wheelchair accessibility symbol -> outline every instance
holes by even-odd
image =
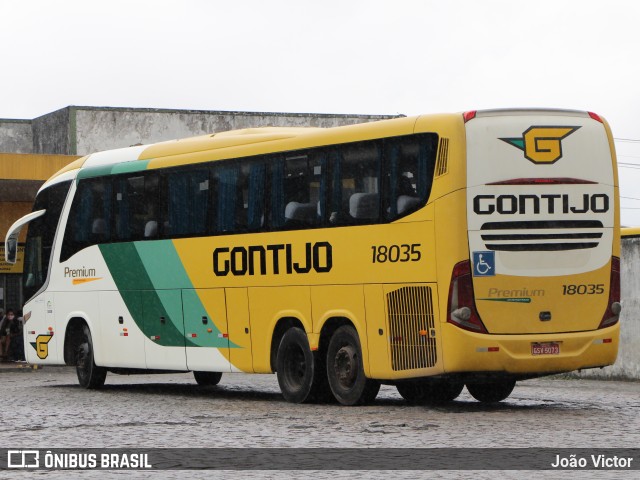
[[[482,252],[473,252],[473,276],[480,277],[495,276],[495,252],[491,251],[484,251]]]

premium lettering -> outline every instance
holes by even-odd
[[[332,268],[332,245],[328,242],[319,242],[313,243],[307,242],[302,249],[291,244],[255,245],[246,247],[240,246],[231,248],[227,247],[220,247],[213,250],[213,271],[216,276],[226,276],[230,274],[234,276],[278,274],[304,274],[313,271],[320,273],[329,272]]]
[[[74,269],[68,268],[70,267],[65,267],[64,272],[64,278],[79,278],[96,277],[96,270],[93,268],[88,268],[88,269],[83,266],[82,268]]]

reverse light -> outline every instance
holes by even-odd
[[[466,260],[455,265],[453,269],[449,292],[448,305],[448,315],[447,322],[466,330],[478,333],[488,333],[479,316],[475,307],[470,261]]]
[[[451,315],[455,317],[461,321],[468,321],[471,317],[471,312],[470,308],[466,307],[462,307],[457,309],[452,312],[451,311]]]
[[[620,259],[617,257],[612,257],[611,264],[611,270],[610,285],[608,303],[608,307],[598,328],[605,328],[615,324],[619,321],[619,317],[622,308],[620,302]]]

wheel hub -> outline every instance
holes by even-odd
[[[304,354],[299,348],[291,348],[289,351],[287,366],[286,370],[288,379],[294,384],[299,385],[303,380],[306,373],[306,364]]]
[[[336,376],[342,386],[348,388],[354,384],[356,380],[358,369],[358,357],[356,349],[350,345],[346,345],[339,349],[335,356],[334,363],[334,367],[336,374]]]

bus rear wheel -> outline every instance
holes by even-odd
[[[222,376],[222,372],[210,372],[194,371],[193,373],[196,383],[201,386],[213,386],[217,385],[220,381]]]
[[[493,403],[501,401],[507,398],[512,392],[515,386],[516,380],[501,380],[499,381],[476,383],[468,383],[466,386],[470,394],[477,400],[484,403]]]
[[[409,403],[414,405],[425,404],[441,404],[451,402],[460,395],[464,386],[463,382],[446,380],[417,380],[399,383],[396,387],[401,396]]]
[[[276,369],[278,382],[285,400],[292,403],[300,403],[313,400],[313,388],[315,368],[314,357],[311,351],[306,333],[302,329],[295,327],[286,331],[281,340],[278,349],[276,359]]]
[[[330,340],[327,353],[327,375],[331,391],[340,404],[350,406],[368,404],[374,401],[380,389],[380,383],[374,380],[368,379],[364,374],[360,341],[356,330],[351,326],[345,325],[336,330]]]
[[[76,360],[76,372],[80,386],[87,389],[96,389],[100,388],[104,385],[107,373],[106,368],[95,365],[93,350],[92,339],[90,331],[87,325],[82,326],[82,339],[77,349]]]

